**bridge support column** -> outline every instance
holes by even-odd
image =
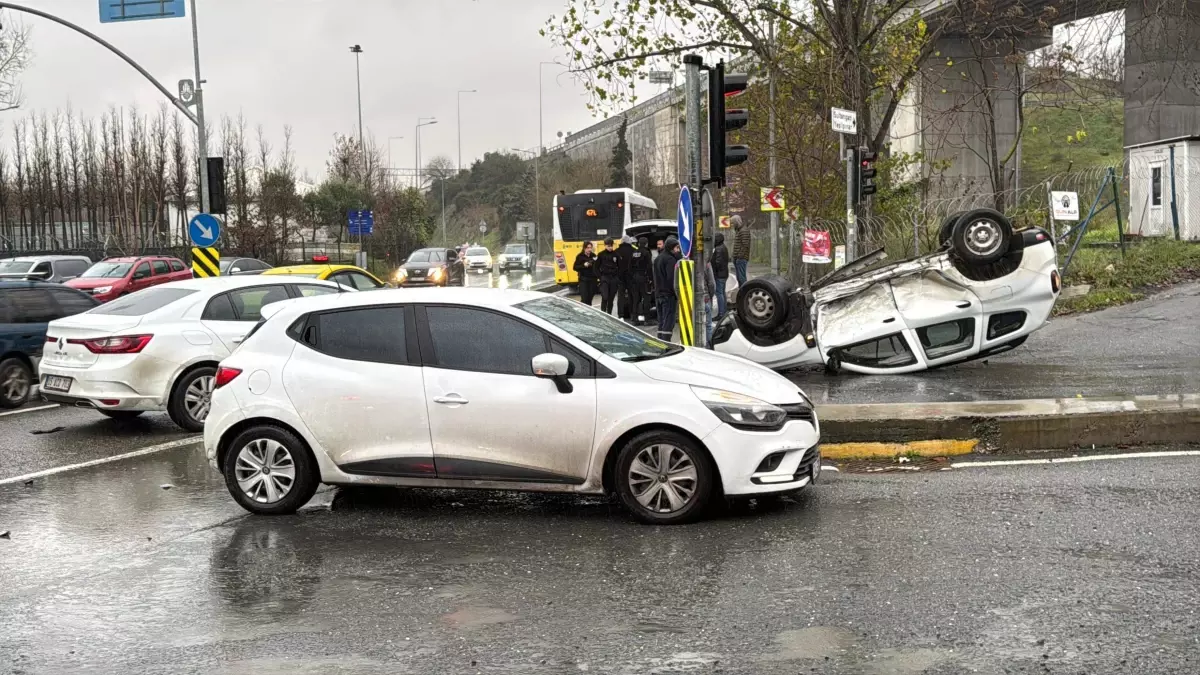
[[[1200,0],[1133,0],[1128,3],[1126,11],[1125,43],[1124,117],[1126,146],[1144,145],[1171,139],[1200,136]]]

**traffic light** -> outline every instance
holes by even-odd
[[[858,189],[859,201],[866,197],[876,193],[876,186],[873,180],[876,175],[875,163],[877,159],[877,153],[872,152],[865,148],[860,148],[858,155]]]
[[[207,157],[206,168],[208,181],[209,213],[214,214],[226,214],[227,208],[225,177],[225,170],[223,157]]]
[[[726,100],[744,92],[748,85],[748,76],[744,74],[726,74],[724,70],[723,60],[709,70],[709,179],[721,186],[726,185],[726,168],[745,162],[749,157],[749,148],[745,145],[726,145],[727,133],[746,127],[750,118],[746,109],[726,109]]]

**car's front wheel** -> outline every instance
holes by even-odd
[[[621,501],[639,521],[650,524],[667,525],[685,523],[698,519],[704,512],[714,490],[714,471],[708,454],[687,436],[669,431],[656,431],[642,434],[631,440],[621,451],[616,464],[615,487]]]
[[[19,407],[28,401],[33,383],[33,373],[27,364],[19,358],[12,357],[0,361],[0,408],[15,408]]]
[[[319,485],[318,468],[303,443],[294,433],[279,427],[268,425],[258,425],[242,431],[233,440],[223,462],[223,473],[228,490],[238,504],[251,513],[263,515],[283,515],[293,513],[310,500]]]
[[[211,406],[211,397],[214,387],[216,367],[205,366],[188,371],[176,381],[169,399],[168,408],[169,415],[176,424],[188,431],[197,432],[202,431]]]

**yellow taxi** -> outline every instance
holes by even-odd
[[[386,287],[386,284],[364,269],[352,265],[330,264],[327,256],[313,256],[312,264],[296,265],[277,267],[264,271],[263,275],[282,275],[297,276],[332,281],[346,287],[362,291]]]

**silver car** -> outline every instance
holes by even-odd
[[[87,256],[67,255],[37,255],[35,256],[22,256],[0,260],[0,280],[22,280],[61,283],[78,277],[92,265],[92,261]]]

